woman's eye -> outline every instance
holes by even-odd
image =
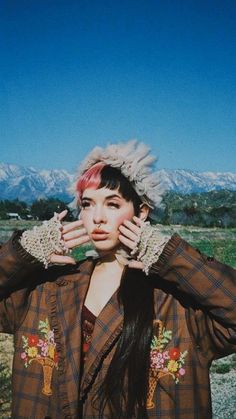
[[[90,203],[85,201],[81,203],[81,207],[84,209],[90,206]]]
[[[118,203],[114,202],[109,202],[108,205],[109,207],[114,208],[115,208],[119,209],[120,207],[120,206]]]

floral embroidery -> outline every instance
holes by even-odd
[[[39,321],[38,331],[39,329],[39,335],[22,336],[23,345],[23,352],[21,352],[21,359],[23,360],[25,368],[28,368],[32,362],[37,362],[42,365],[43,371],[43,384],[42,393],[48,396],[52,395],[51,383],[52,377],[53,368],[58,366],[58,354],[56,350],[56,344],[54,338],[54,332],[50,328],[48,318],[46,318],[45,321]]]
[[[153,397],[156,387],[158,381],[163,377],[169,375],[173,378],[176,384],[178,384],[180,377],[185,375],[185,368],[183,367],[185,363],[185,359],[187,355],[188,351],[180,352],[180,349],[177,347],[173,347],[169,349],[166,349],[167,344],[169,344],[172,339],[172,331],[164,329],[162,322],[158,320],[154,322],[154,327],[155,333],[152,340],[151,345],[150,359],[149,382],[149,386],[147,400],[147,409],[152,409],[155,405],[153,401]]]

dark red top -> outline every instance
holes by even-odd
[[[93,331],[95,325],[96,317],[84,304],[82,311],[81,319],[82,325],[82,364],[83,366],[86,361],[86,355],[88,351],[89,347],[91,343]]]

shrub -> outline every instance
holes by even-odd
[[[1,388],[0,397],[0,413],[2,418],[10,418],[10,410],[11,390],[11,376],[10,372],[9,367],[1,363],[0,368],[0,390]]]

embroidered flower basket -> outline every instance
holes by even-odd
[[[27,369],[34,361],[42,366],[43,374],[43,380],[42,393],[47,396],[52,396],[52,390],[51,386],[53,369],[58,367],[58,354],[56,350],[56,344],[54,338],[54,332],[50,328],[48,318],[39,321],[38,334],[27,336],[22,335],[23,347],[23,351],[21,354],[21,358],[24,364]]]
[[[154,333],[151,345],[150,358],[149,380],[148,385],[147,403],[146,405],[147,409],[152,409],[155,405],[153,399],[157,384],[159,380],[165,376],[170,375],[177,385],[179,382],[179,378],[185,374],[185,370],[183,367],[185,362],[185,358],[187,355],[187,351],[181,352],[179,348],[175,347],[167,348],[168,345],[172,339],[172,331],[164,329],[162,322],[158,320],[154,322]]]

